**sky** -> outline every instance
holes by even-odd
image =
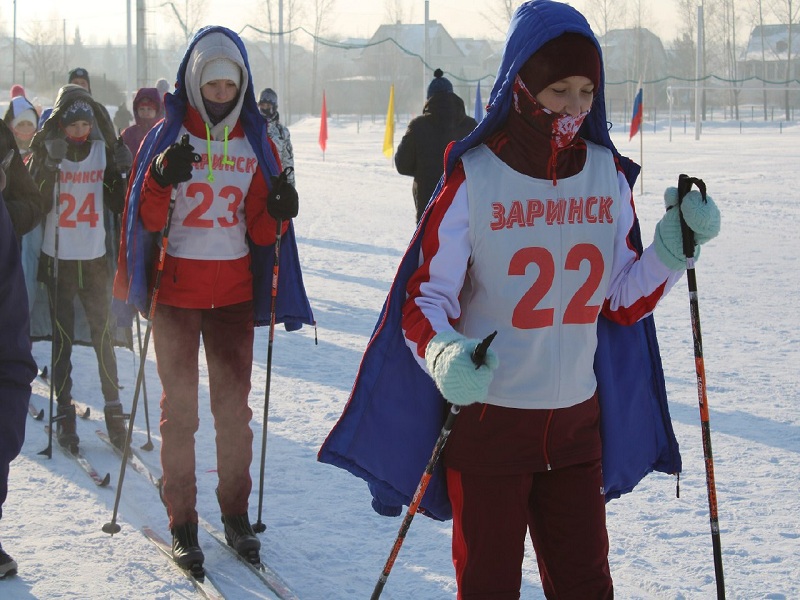
[[[800,599],[800,375],[800,310],[797,168],[800,158],[800,125],[758,121],[735,123],[706,122],[699,140],[676,123],[671,137],[663,118],[656,134],[646,121],[641,156],[639,139],[628,140],[626,124],[617,123],[611,134],[620,152],[644,163],[642,185],[635,185],[636,206],[646,244],[664,211],[663,192],[683,172],[703,179],[722,213],[722,233],[702,248],[696,271],[725,583],[728,599]],[[303,600],[345,600],[370,597],[400,527],[401,519],[377,516],[364,481],[316,459],[317,452],[345,406],[361,357],[415,224],[411,177],[400,176],[382,152],[384,123],[330,118],[326,154],[318,147],[319,118],[291,123],[300,210],[295,225],[304,281],[318,326],[318,346],[312,328],[289,333],[278,327],[274,338],[263,512],[262,556]],[[146,524],[168,537],[166,513],[149,481],[129,468],[120,494],[119,533],[111,538],[100,530],[111,518],[118,485],[120,461],[93,433],[104,425],[96,358],[91,348],[76,345],[73,355],[74,395],[93,409],[89,420],[77,420],[83,451],[112,482],[108,488],[98,489],[72,460],[56,450],[49,460],[37,454],[47,443],[41,422],[28,418],[24,450],[11,465],[8,497],[0,524],[1,545],[19,562],[19,575],[0,582],[0,598],[12,600],[104,600],[108,599],[191,600],[197,598],[185,578],[161,557],[139,530]],[[655,316],[672,420],[684,463],[677,499],[675,477],[651,473],[632,492],[607,504],[611,570],[617,597],[627,600],[706,600],[716,597],[709,517],[687,283],[683,277],[657,308]],[[454,571],[450,556],[451,525],[416,515],[381,596],[385,600],[454,600]],[[213,494],[217,479],[205,360],[200,359],[200,430],[196,437],[199,515],[219,527],[219,509]],[[270,599],[258,582],[203,531],[199,533],[208,569],[217,576],[229,600]],[[249,517],[256,522],[268,338],[268,327],[256,330],[250,405],[253,411],[254,451]],[[158,418],[159,381],[151,342],[145,369],[154,451],[140,453],[156,475],[160,474]],[[130,409],[138,361],[129,350],[117,348],[124,409]],[[544,600],[535,564],[527,541],[521,598]],[[133,440],[137,449],[146,442],[143,400],[140,396]],[[46,409],[49,387],[36,381],[32,404]],[[40,366],[50,361],[50,344],[36,341],[33,352]],[[398,124],[395,146],[407,123]]]
[[[22,38],[28,22],[39,19],[54,23],[60,33],[65,29],[68,41],[72,39],[76,27],[80,27],[81,35],[85,42],[104,44],[109,37],[116,43],[125,43],[127,38],[126,12],[127,0],[37,0],[37,2],[17,2],[17,31]],[[487,0],[429,0],[429,18],[444,24],[453,37],[502,38],[497,28],[487,25]],[[384,0],[336,0],[328,31],[328,35],[338,34],[355,37],[370,37],[381,23],[387,21]],[[259,15],[264,5],[256,0],[206,0],[204,24],[224,25],[238,32],[249,23],[263,28],[266,20]],[[672,40],[677,21],[675,0],[650,0],[645,23],[665,40]],[[149,25],[156,36],[169,35],[178,31],[174,14],[165,1],[147,0]],[[406,0],[406,21],[420,23],[424,20],[424,0]],[[6,1],[0,9],[2,20],[5,24],[13,23],[13,12]],[[310,15],[300,23],[313,32],[312,19]],[[571,3],[580,10],[586,6],[586,0],[575,0]],[[182,14],[186,4],[180,0],[175,0],[175,5]],[[135,14],[136,0],[129,0]],[[135,21],[132,25],[132,35],[135,42]]]

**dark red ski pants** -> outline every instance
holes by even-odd
[[[199,426],[198,407],[198,358],[200,341],[202,337],[208,369],[210,408],[215,421],[219,503],[223,514],[238,515],[246,513],[252,484],[249,470],[252,459],[252,431],[249,425],[252,415],[248,402],[252,364],[254,331],[252,301],[214,309],[190,309],[158,305],[154,319],[153,332],[158,371],[163,386],[160,428],[162,439],[163,497],[167,507],[170,528],[198,520],[196,511],[195,436]]]
[[[545,595],[550,600],[603,600],[613,598],[613,587],[607,558],[609,547],[605,518],[605,500],[602,491],[601,461],[590,462],[543,472],[495,475],[464,473],[447,468],[448,491],[454,512],[452,549],[460,600],[516,600],[520,598],[521,575],[526,535],[530,531]]]

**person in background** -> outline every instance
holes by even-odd
[[[146,136],[139,149],[124,218],[126,224],[115,283],[115,297],[147,314],[154,309],[153,336],[158,372],[162,383],[161,416],[162,498],[166,507],[172,536],[172,557],[179,567],[195,572],[202,569],[204,555],[198,540],[197,486],[194,438],[199,426],[198,403],[198,352],[202,341],[208,366],[210,402],[216,432],[218,485],[216,490],[227,542],[246,560],[259,564],[260,542],[253,531],[248,514],[251,481],[252,443],[250,393],[255,322],[262,323],[268,300],[261,283],[270,270],[269,251],[276,240],[277,221],[287,233],[280,247],[280,260],[296,258],[291,221],[297,213],[297,195],[279,174],[279,163],[256,104],[244,44],[236,34],[225,27],[211,26],[200,29],[190,43],[179,67],[175,93],[165,96],[166,116]],[[154,272],[156,234],[163,231],[169,217],[170,227],[156,307],[148,306],[154,295],[150,273]],[[278,295],[297,293],[308,313],[303,322],[313,322],[301,278],[294,279],[299,285],[278,286]],[[174,192],[174,212],[169,214],[170,198]],[[304,310],[292,307],[295,316]]]
[[[442,185],[425,212],[393,284],[343,416],[321,450],[321,459],[354,471],[369,482],[375,510],[389,515],[409,489],[399,468],[403,458],[420,455],[429,430],[436,436],[448,403],[459,410],[443,451],[441,469],[427,487],[433,501],[420,507],[431,514],[452,519],[452,555],[459,598],[519,598],[526,538],[531,538],[545,597],[572,600],[613,598],[605,501],[631,490],[649,471],[680,472],[680,458],[666,403],[666,392],[651,313],[685,271],[680,214],[702,245],[719,234],[720,214],[712,199],[690,191],[679,206],[675,187],[665,191],[667,211],[656,226],[652,244],[642,249],[632,190],[639,167],[616,151],[607,129],[601,48],[584,16],[567,4],[547,0],[525,1],[513,15],[486,116],[472,133],[448,148]],[[483,362],[472,360],[480,341],[497,332]],[[414,427],[414,436],[401,434],[406,423]]]
[[[170,92],[170,85],[168,81],[164,78],[160,78],[156,81],[155,88],[157,89],[159,97],[159,104],[161,108],[157,117],[158,119],[163,118],[164,114],[164,96]]]
[[[466,114],[463,100],[454,93],[451,82],[444,77],[441,69],[436,69],[427,90],[427,99],[421,115],[411,120],[399,144],[394,159],[397,170],[400,174],[414,177],[412,190],[416,211],[416,219],[418,223],[443,173],[444,153],[447,146],[452,141],[461,139],[474,129],[477,124],[474,118]]]
[[[29,317],[25,285],[20,260],[19,248],[16,242],[9,214],[2,196],[5,185],[5,171],[0,167],[0,416],[0,496],[0,519],[2,519],[2,508],[7,498],[9,469],[10,462],[19,454],[24,441],[28,404],[31,392],[30,384],[38,370],[32,357],[29,333]],[[18,567],[17,563],[3,548],[0,539],[0,579],[16,574]]]
[[[32,179],[25,165],[25,161],[29,154],[22,155],[17,146],[17,138],[14,130],[3,120],[0,124],[0,163],[5,163],[1,168],[5,171],[6,187],[4,193],[4,202],[10,216],[16,238],[20,242],[23,235],[31,231],[38,225],[49,208],[49,204]],[[35,113],[30,109],[22,112],[20,118],[25,120],[27,114],[31,113],[31,118],[35,120]],[[21,96],[14,100],[25,100]],[[12,118],[11,122],[20,122]],[[10,116],[7,112],[6,119]],[[27,131],[27,126],[22,127]]]
[[[128,109],[125,101],[123,101],[117,108],[113,118],[114,125],[117,131],[121,132],[131,125],[131,120],[135,118]]]
[[[77,67],[72,69],[68,72],[67,83],[77,85],[83,88],[90,94],[92,94],[89,72],[84,67]],[[113,127],[113,122],[106,108],[102,104],[98,103],[95,109],[96,114],[95,117],[101,126],[104,126],[103,120]],[[38,124],[38,129],[41,129],[53,110],[51,107],[43,111]]]
[[[132,157],[126,146],[112,137],[106,139],[96,121],[97,104],[82,87],[70,83],[59,90],[52,115],[34,138],[29,168],[32,176],[45,198],[52,199],[58,189],[58,220],[54,200],[46,217],[37,278],[47,286],[51,309],[56,298],[55,315],[57,321],[51,329],[56,358],[52,373],[58,407],[57,440],[64,447],[76,452],[80,440],[76,430],[74,406],[72,402],[71,354],[74,337],[75,312],[74,299],[78,297],[85,311],[98,364],[98,371],[105,403],[104,414],[110,439],[119,449],[124,446],[126,431],[119,394],[116,359],[110,322],[109,263],[106,256],[108,232],[104,209],[118,215],[123,209],[126,187],[123,176],[131,167]],[[54,140],[65,140],[67,148],[60,166],[61,177],[57,188],[58,157],[51,156],[50,148]],[[54,277],[54,260],[58,260],[58,278]]]
[[[137,153],[140,145],[146,134],[158,120],[158,115],[163,114],[163,110],[161,96],[156,88],[139,88],[133,102],[133,108],[135,117],[135,123],[122,132],[122,138],[134,157]]]
[[[23,157],[27,155],[31,141],[37,129],[39,116],[34,106],[25,96],[23,86],[16,85],[12,87],[12,98],[3,119],[6,124],[10,127],[14,135],[19,152]]]
[[[261,93],[259,97],[258,107],[261,114],[267,124],[267,130],[269,137],[276,146],[283,170],[291,167],[291,171],[288,175],[288,182],[294,187],[296,183],[294,168],[294,161],[293,148],[289,129],[280,122],[280,115],[278,111],[278,99],[277,94],[272,88],[265,88]]]

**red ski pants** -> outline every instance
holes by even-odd
[[[249,425],[252,415],[248,402],[252,364],[254,331],[252,301],[214,309],[188,309],[162,305],[157,306],[153,327],[154,345],[162,388],[160,429],[162,437],[163,498],[167,506],[170,528],[198,520],[196,509],[195,436],[199,426],[198,407],[198,356],[201,336],[207,361],[211,412],[215,420],[219,502],[223,515],[246,514],[252,483],[249,471],[252,459],[252,432]]]
[[[448,491],[454,512],[452,549],[460,600],[516,600],[520,598],[521,574],[526,534],[530,531],[545,596],[550,600],[603,600],[613,598],[613,587],[607,558],[609,548],[605,517],[605,499],[601,492],[602,482],[601,461],[597,460],[555,470],[517,475],[483,475],[447,470]]]

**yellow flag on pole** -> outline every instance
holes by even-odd
[[[392,84],[390,88],[390,94],[388,108],[386,118],[386,127],[383,145],[383,153],[387,158],[391,158],[393,156],[394,146],[393,142],[394,136],[394,85]]]

